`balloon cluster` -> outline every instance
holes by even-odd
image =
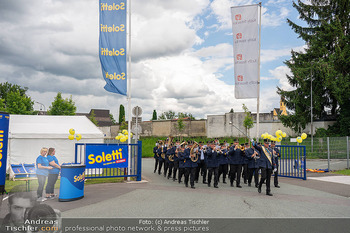
[[[306,133],[302,133],[301,136],[297,137],[297,139],[296,139],[298,143],[303,143],[301,142],[307,138],[307,134]]]
[[[124,130],[116,136],[115,139],[121,141],[119,142],[123,142],[127,141],[129,136],[131,137],[134,135],[131,133],[129,134],[127,130]]]
[[[68,139],[73,140],[75,138],[78,142],[82,137],[81,134],[76,134],[76,135],[74,138],[75,133],[75,131],[72,127],[70,130],[69,128],[69,132],[70,136],[69,134]]]
[[[276,137],[267,133],[262,134],[261,137],[261,138],[266,139],[271,139],[269,140],[274,141],[281,142],[283,138],[287,136],[287,134],[286,133],[281,131],[282,130],[277,130],[275,133]]]

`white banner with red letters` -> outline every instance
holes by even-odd
[[[231,7],[232,27],[233,32],[234,64],[235,88],[235,99],[258,98],[259,66],[259,26],[258,21],[259,9],[259,5],[250,5],[248,6]]]

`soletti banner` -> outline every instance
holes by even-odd
[[[232,26],[234,43],[234,65],[235,87],[235,99],[257,98],[258,96],[259,58],[259,34],[258,15],[259,5],[252,5],[248,6],[231,7]]]
[[[127,71],[126,48],[126,0],[99,0],[99,14],[100,18],[99,37],[99,56],[101,64],[103,78],[106,81],[105,90],[115,93],[125,95],[127,94]]]
[[[124,144],[119,145],[115,144],[86,144],[86,150],[85,154],[86,167],[87,169],[94,168],[124,168],[128,167],[128,145]]]

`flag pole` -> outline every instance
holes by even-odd
[[[128,116],[128,175],[127,180],[130,181],[131,165],[131,140],[130,136],[131,130],[131,69],[130,71],[131,63],[131,0],[128,0],[128,22],[129,20],[128,29],[128,50],[127,48],[128,53],[127,74],[127,92]]]
[[[259,45],[258,68],[258,80],[257,97],[257,121],[256,140],[258,140],[259,136],[259,121],[260,103],[260,59],[261,41],[261,8],[262,4],[263,3],[259,2],[260,11],[259,14],[259,24],[260,22],[259,29]]]

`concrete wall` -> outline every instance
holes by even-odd
[[[156,120],[158,121],[149,121],[139,122],[139,128],[141,128],[140,136],[155,136],[159,137],[176,136],[180,136],[180,133],[177,128],[178,124],[176,120],[170,121],[172,120],[160,120],[162,121]],[[187,137],[206,136],[206,120],[184,120],[183,122],[185,126],[183,131],[182,131],[181,135]],[[118,135],[119,131],[119,125],[114,125],[110,127],[99,127],[105,134],[107,138],[113,138]],[[134,122],[131,127],[133,128],[136,124]]]
[[[244,137],[245,129],[243,126],[243,122],[245,117],[245,113],[227,113],[224,115],[207,115],[207,137],[211,138],[220,137]],[[273,120],[271,115],[264,113],[259,115],[260,122],[259,123],[259,131],[258,136],[266,132],[270,134],[274,134],[279,129],[287,133],[288,137],[289,136],[295,137],[300,136],[291,129],[284,127],[282,123],[278,120]],[[313,132],[314,134],[317,128],[323,128],[327,129],[329,125],[336,123],[333,121],[317,121],[313,123],[314,128]],[[254,122],[254,126],[249,130],[248,135],[251,137],[257,137],[257,128],[255,120]],[[312,125],[308,124],[303,132],[311,135],[311,126]],[[256,114],[255,117],[256,120]]]

